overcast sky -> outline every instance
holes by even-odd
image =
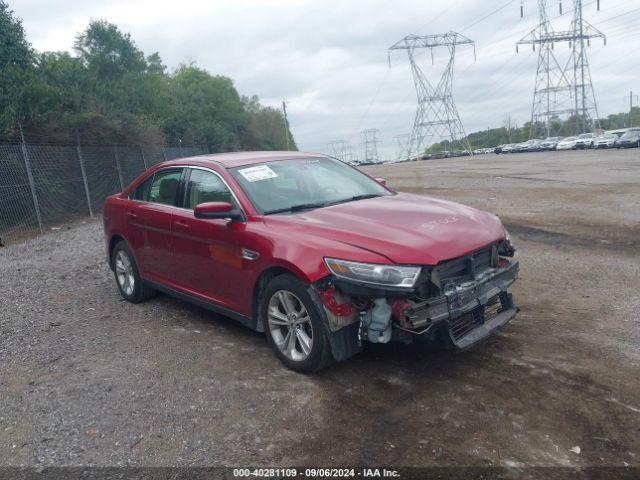
[[[22,19],[31,44],[38,50],[70,50],[76,33],[84,29],[91,19],[108,19],[130,34],[146,55],[158,50],[169,69],[191,60],[212,73],[230,76],[241,94],[258,95],[263,103],[278,106],[283,98],[287,99],[291,128],[301,150],[327,151],[330,140],[345,139],[362,156],[362,129],[379,128],[382,142],[381,156],[391,158],[397,151],[393,136],[411,131],[416,99],[407,57],[395,51],[388,66],[387,48],[408,34],[434,34],[455,30],[476,41],[477,61],[470,46],[458,48],[453,94],[467,133],[504,124],[507,114],[519,125],[529,120],[537,58],[528,48],[515,52],[515,42],[526,35],[538,22],[537,1],[524,0],[524,18],[520,19],[520,0],[462,0],[445,2],[397,0],[173,0],[8,0],[12,9]],[[600,116],[629,109],[629,90],[640,92],[640,0],[601,0],[602,11],[596,12],[595,0],[585,0],[584,17],[608,36],[607,46],[595,41],[588,50]],[[421,57],[426,75],[437,77],[447,58],[436,53],[434,67],[428,54]],[[571,0],[564,0],[564,15],[556,19],[557,28],[565,27],[571,16]],[[558,17],[557,1],[548,0],[550,17]],[[555,49],[560,56],[570,48],[565,44]],[[506,4],[504,8],[485,19],[481,19]]]

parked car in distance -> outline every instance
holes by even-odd
[[[515,250],[501,221],[494,215],[449,201],[406,193],[396,193],[381,179],[376,180],[341,161],[321,155],[295,152],[247,152],[201,156],[160,163],[138,177],[121,193],[108,197],[103,212],[107,257],[121,295],[133,304],[143,301],[161,291],[233,318],[264,335],[278,358],[288,367],[299,372],[312,372],[361,352],[364,343],[440,341],[455,349],[467,349],[510,321],[518,313],[508,288],[516,280],[519,266],[513,258]]]
[[[511,151],[514,153],[521,153],[527,151],[527,150],[529,143],[528,141],[526,142],[522,142],[518,143],[513,146]]]
[[[587,149],[592,148],[594,139],[595,137],[593,133],[586,133],[580,135],[576,138],[575,145],[575,149]]]
[[[630,128],[616,141],[615,146],[617,148],[633,148],[640,147],[640,128]]]
[[[540,145],[540,150],[543,151],[548,151],[555,150],[558,143],[558,142],[562,140],[562,137],[548,137],[542,141]]]
[[[515,144],[507,144],[502,146],[501,153],[510,153],[512,152],[514,147],[515,147]]]
[[[495,149],[493,148],[477,148],[479,149],[475,149],[473,152],[474,155],[482,155],[486,154],[493,153]]]
[[[626,128],[621,129],[613,130],[605,132],[606,133],[610,133],[615,135],[619,138],[625,133],[626,133],[628,129]]]
[[[452,156],[452,152],[448,151],[442,151],[431,154],[430,155],[430,159],[438,159],[449,158]]]
[[[604,134],[594,139],[593,146],[594,149],[601,149],[612,148],[615,146],[618,136],[614,134],[610,133],[604,133]]]
[[[556,150],[570,150],[575,149],[576,142],[577,138],[572,136],[564,138],[558,142],[556,146]]]
[[[540,139],[532,139],[527,142],[526,143],[526,147],[525,151],[530,152],[536,152],[541,151],[541,146],[544,140]]]

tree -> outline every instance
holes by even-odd
[[[170,85],[172,92],[172,110],[163,126],[170,142],[176,143],[180,140],[190,143],[208,144],[213,151],[225,151],[234,150],[242,147],[241,139],[245,136],[248,129],[249,117],[230,78],[222,76],[212,76],[208,72],[193,65],[183,65],[171,76]]]
[[[281,113],[276,109],[261,106],[256,96],[248,103],[241,98],[229,77],[212,74],[194,64],[181,66],[170,74],[157,51],[146,57],[129,35],[105,20],[92,21],[85,30],[77,35],[74,46],[76,56],[65,52],[33,52],[27,42],[21,25],[4,2],[0,0],[0,140],[6,140],[20,119],[28,141],[71,143],[78,133],[83,142],[99,144],[157,144],[162,142],[206,145],[213,151],[284,148],[286,141]]]
[[[33,56],[31,48],[26,39],[23,27],[20,21],[14,17],[13,13],[5,2],[0,0],[0,140],[6,140],[11,136],[21,112],[23,85],[28,79],[32,69]]]
[[[104,20],[91,22],[85,31],[77,35],[74,47],[80,58],[97,77],[103,80],[115,78],[129,72],[141,72],[145,71],[147,64],[143,53],[137,48],[130,35],[122,33],[117,26]]]

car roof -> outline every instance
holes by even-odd
[[[245,152],[236,152],[209,154],[183,158],[169,161],[163,163],[164,166],[176,165],[201,164],[209,162],[215,163],[225,168],[233,168],[283,160],[302,159],[309,158],[328,157],[324,154],[306,152],[288,151],[249,151]]]

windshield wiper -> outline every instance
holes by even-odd
[[[294,205],[290,207],[266,211],[263,213],[266,215],[289,212],[296,212],[315,209],[337,204],[366,199],[378,197],[383,196],[379,194],[361,194],[344,199],[333,202],[327,203],[310,203]]]
[[[344,199],[333,202],[330,204],[332,205],[354,201],[362,200],[366,199],[379,197],[383,195],[377,194],[361,194]]]
[[[383,195],[377,194],[360,194],[362,195],[357,195],[350,198],[350,201],[354,201],[372,198],[379,197]]]
[[[280,213],[289,212],[295,212],[320,208],[327,206],[327,203],[308,203],[304,204],[300,204],[289,207],[267,211],[264,212],[265,215]]]

